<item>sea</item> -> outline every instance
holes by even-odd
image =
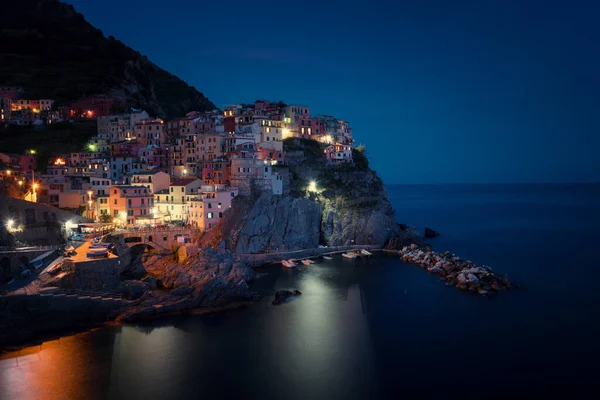
[[[422,230],[427,226],[441,233],[429,242],[436,251],[449,250],[464,259],[491,266],[495,271],[505,273],[523,288],[481,297],[449,287],[438,276],[401,261],[396,254],[379,254],[369,259],[348,260],[339,256],[294,271],[275,265],[260,268],[252,288],[265,296],[260,303],[223,313],[180,316],[140,325],[112,326],[54,340],[2,356],[0,360],[0,399],[201,399],[205,398],[258,399],[493,398],[589,397],[599,388],[600,330],[600,184],[521,184],[517,185],[391,185],[387,187],[398,221]],[[270,302],[278,289],[299,289],[303,294],[289,303],[274,307]]]

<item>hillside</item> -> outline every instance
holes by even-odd
[[[27,98],[54,98],[60,103],[70,102],[83,96],[104,93],[125,96],[129,106],[145,108],[149,113],[165,117],[180,116],[191,110],[211,110],[217,108],[204,95],[175,76],[159,68],[138,52],[112,37],[106,38],[101,31],[93,27],[72,6],[56,0],[19,0],[7,2],[1,6],[2,22],[0,26],[0,85],[24,87]]]
[[[370,167],[364,149],[353,151],[354,164],[329,165],[323,152],[324,146],[316,141],[290,138],[284,141],[287,165],[280,167],[280,173],[289,176],[290,192],[281,196],[264,193],[251,197],[237,196],[233,210],[225,214],[225,219],[218,231],[205,236],[203,240],[205,244],[218,245],[220,241],[233,252],[243,254],[285,251],[315,248],[319,245],[333,246],[366,245],[377,247],[399,248],[412,243],[423,244],[422,239],[416,230],[397,223],[394,212],[382,181]],[[317,185],[311,194],[307,190],[311,181]]]

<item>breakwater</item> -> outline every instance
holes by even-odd
[[[398,253],[403,260],[417,265],[425,269],[429,272],[439,274],[441,280],[445,280],[447,286],[454,286],[462,290],[466,290],[483,295],[502,290],[510,289],[514,286],[510,281],[506,275],[494,273],[491,267],[485,265],[481,266],[476,265],[470,261],[461,260],[458,256],[447,251],[442,253],[436,252],[428,248],[420,248],[414,245],[403,247]]]

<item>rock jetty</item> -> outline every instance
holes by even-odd
[[[466,290],[483,295],[493,292],[510,289],[514,286],[510,281],[506,275],[495,274],[489,266],[480,266],[476,265],[470,261],[461,260],[458,256],[447,251],[442,253],[433,251],[429,248],[420,248],[414,244],[403,247],[398,253],[403,260],[420,266],[424,268],[429,272],[441,275],[440,279],[445,280],[447,286],[455,286],[462,290]]]

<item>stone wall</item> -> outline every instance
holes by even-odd
[[[4,346],[20,344],[32,340],[39,340],[43,334],[60,333],[64,329],[76,330],[80,327],[89,327],[94,324],[101,324],[119,311],[122,307],[126,306],[128,302],[116,299],[93,297],[84,298],[72,295],[36,294],[38,295],[22,295],[0,296],[0,351]]]
[[[78,222],[87,222],[91,221],[78,215],[41,203],[36,203],[4,196],[0,196],[0,222],[4,225],[9,219],[14,221],[14,228],[22,226],[24,228],[22,231],[13,233],[14,237],[19,241],[24,243],[38,245],[48,245],[60,243],[64,230],[64,225],[67,221]],[[0,245],[11,245],[7,243],[0,243]]]
[[[56,286],[65,289],[72,289],[111,292],[120,292],[120,284],[121,260],[117,258],[105,259],[74,263],[67,261],[63,262],[63,269],[73,271],[61,276],[60,279],[51,281],[50,286]]]

